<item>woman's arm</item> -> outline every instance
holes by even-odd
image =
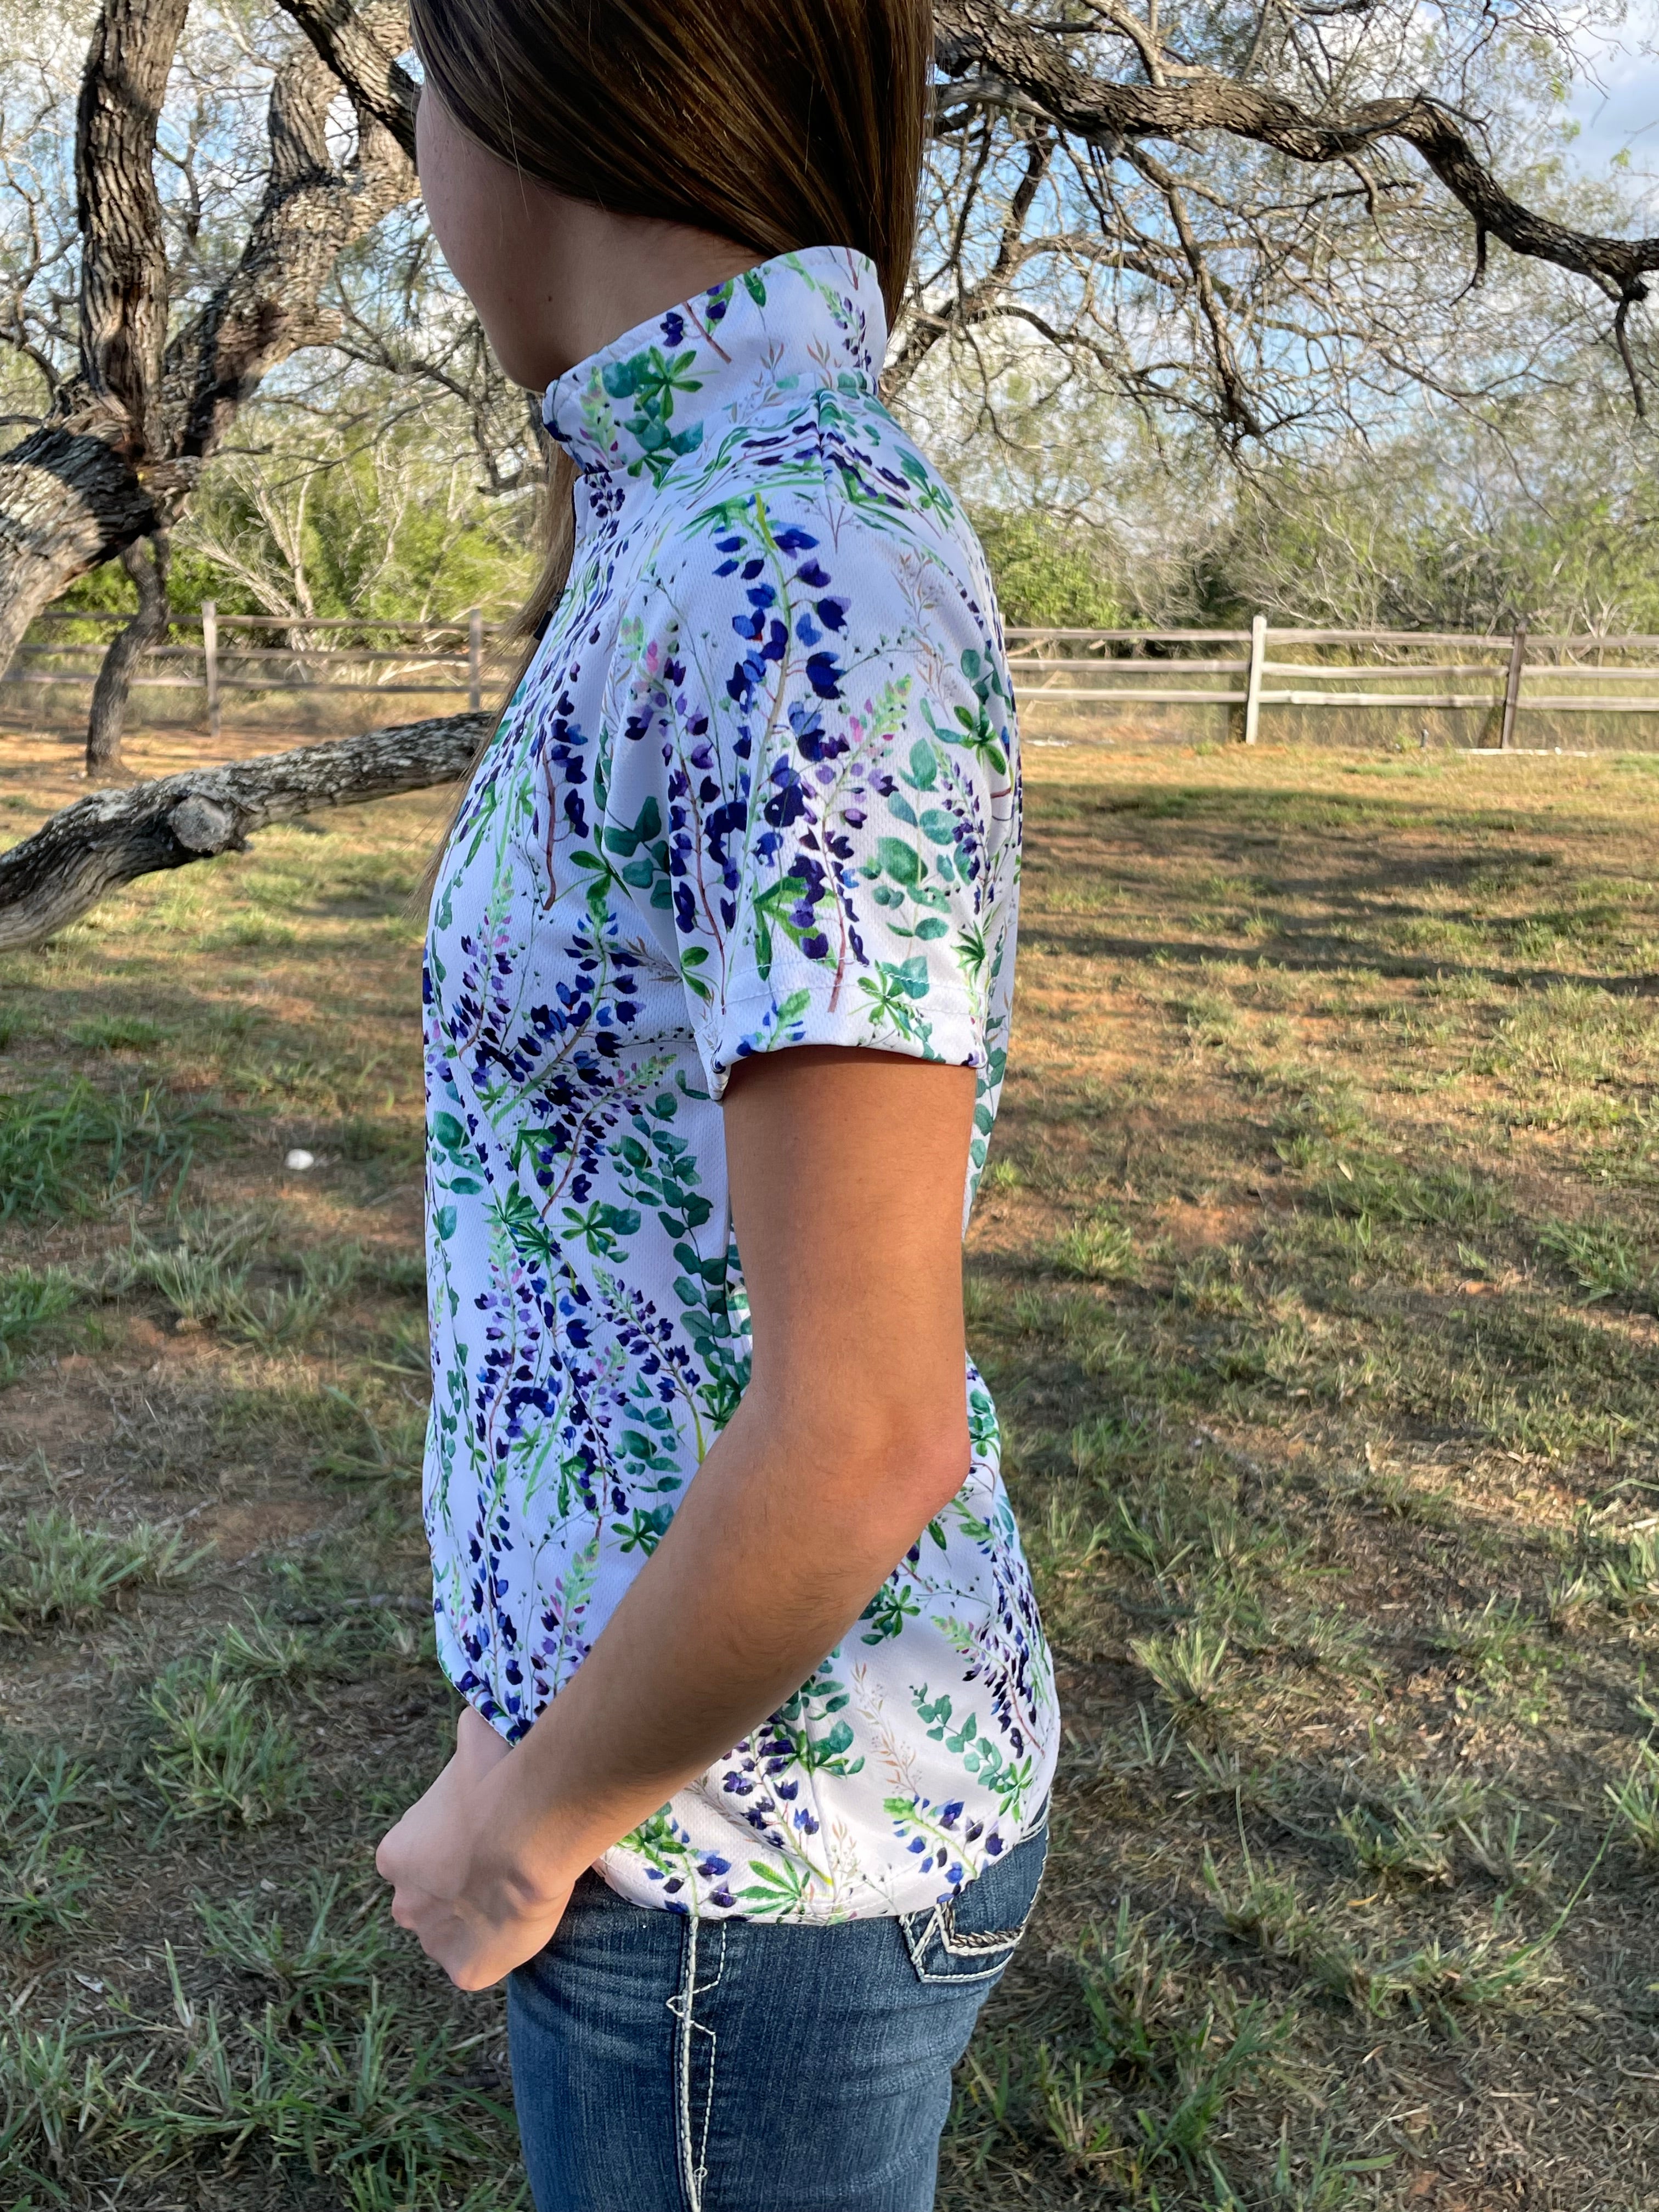
[[[661,1543],[633,1583],[583,1666],[512,1751],[469,1709],[451,1765],[381,1843],[377,1864],[395,1888],[393,1911],[462,1988],[490,1984],[548,1941],[580,1871],[745,1735],[807,1680],[969,1472],[960,1255],[962,1206],[975,1089],[973,1071],[864,1050],[802,1047],[744,1061],[731,1078],[724,1108],[729,1186],[751,1310],[753,1362],[750,1388],[689,1487]]]

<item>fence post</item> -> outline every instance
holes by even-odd
[[[205,599],[201,606],[205,690],[210,740],[216,744],[221,738],[222,720],[219,680],[216,601]]]
[[[1500,749],[1512,749],[1514,743],[1514,730],[1524,665],[1528,634],[1526,625],[1517,626],[1513,633],[1501,725]]]
[[[482,703],[482,678],[483,629],[481,608],[475,606],[470,610],[468,661],[469,682],[469,708],[474,713],[480,710]]]
[[[1261,691],[1267,644],[1267,627],[1266,616],[1258,613],[1252,619],[1244,714],[1243,743],[1254,745],[1257,741]]]

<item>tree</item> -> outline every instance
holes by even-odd
[[[1595,339],[1622,365],[1638,413],[1645,411],[1639,308],[1659,258],[1659,238],[1626,240],[1567,222],[1563,179],[1534,149],[1555,77],[1571,75],[1567,15],[1519,0],[1503,9],[1445,0],[1425,10],[1400,0],[1256,0],[1223,8],[1157,0],[937,0],[939,85],[929,229],[891,381],[902,386],[943,340],[962,351],[1018,325],[1054,356],[1127,398],[1153,422],[1201,421],[1235,453],[1375,416],[1415,382],[1467,400],[1527,382],[1526,351],[1486,304],[1512,305],[1514,284],[1492,282],[1492,240],[1513,257],[1570,279],[1548,301],[1554,349]],[[1480,329],[1486,370],[1473,384],[1465,372],[1471,330]],[[1499,161],[1522,171],[1530,204],[1499,183]],[[1578,188],[1577,200],[1610,212],[1613,197]]]
[[[396,57],[406,40],[406,14],[396,0],[373,0],[313,45],[299,46],[276,70],[270,88],[264,178],[240,250],[221,271],[176,267],[170,259],[155,179],[158,118],[185,26],[190,0],[102,0],[82,79],[74,151],[79,263],[72,364],[65,370],[25,310],[36,267],[21,270],[9,339],[36,368],[47,393],[44,419],[0,459],[0,665],[9,659],[33,617],[86,570],[166,535],[248,397],[295,349],[330,341],[340,325],[320,302],[338,258],[416,190],[410,149],[414,92]],[[331,145],[331,112],[343,88],[355,119],[350,146],[341,155]],[[330,64],[336,49],[351,65],[348,83]],[[104,744],[119,719],[109,700],[103,721]],[[155,621],[141,603],[140,625]]]
[[[912,398],[942,360],[976,368],[987,401],[1009,362],[1041,362],[1133,403],[1155,437],[1196,425],[1240,462],[1385,414],[1406,390],[1429,388],[1468,408],[1520,389],[1566,355],[1617,362],[1638,412],[1645,410],[1648,339],[1643,310],[1659,239],[1626,239],[1568,219],[1613,207],[1525,149],[1520,130],[1547,102],[1548,73],[1571,65],[1570,16],[1538,0],[936,0],[938,94],[923,242],[887,371],[893,394]],[[411,197],[415,83],[399,63],[407,23],[397,0],[280,0],[308,42],[281,62],[270,86],[266,169],[240,252],[178,300],[155,179],[157,115],[191,0],[101,0],[78,104],[74,364],[60,371],[17,307],[3,335],[37,363],[50,389],[46,416],[0,462],[0,661],[38,611],[77,576],[174,523],[230,423],[264,377],[301,347],[329,343],[476,399],[481,422],[502,404],[475,336],[453,331],[435,348],[394,343],[324,299],[340,258]],[[1540,272],[1523,325],[1507,318],[1522,268]],[[329,107],[342,92],[353,119],[349,146],[331,146]],[[517,464],[495,471],[502,489],[526,480]]]

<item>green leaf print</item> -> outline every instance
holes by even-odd
[[[520,1188],[514,1187],[501,1196],[491,1208],[492,1215],[506,1233],[520,1259],[551,1267],[556,1255],[554,1242],[532,1200]],[[511,1164],[516,1172],[520,1166],[523,1146],[516,1142]]]
[[[665,1503],[647,1511],[635,1507],[629,1521],[612,1522],[613,1530],[623,1539],[620,1548],[625,1554],[636,1549],[648,1556],[653,1552],[672,1522],[674,1507]]]
[[[745,1886],[738,1894],[754,1906],[750,1917],[761,1918],[799,1912],[805,1904],[809,1878],[807,1870],[787,1860],[775,1868],[765,1863],[750,1861],[750,1870],[757,1878],[756,1883]]]
[[[1032,1782],[1033,1763],[1030,1757],[1017,1762],[1009,1762],[991,1735],[981,1733],[976,1714],[969,1712],[952,1731],[952,1700],[946,1692],[930,1702],[925,1687],[912,1693],[919,1717],[927,1723],[929,1740],[942,1742],[946,1750],[959,1758],[964,1771],[994,1793],[1004,1814],[1017,1814]]]
[[[757,923],[757,969],[762,981],[769,979],[774,956],[771,931],[775,927],[799,945],[808,933],[792,921],[791,912],[804,896],[807,887],[803,878],[790,875],[775,881],[756,896],[753,903]]]
[[[569,1207],[564,1208],[565,1237],[568,1241],[580,1239],[592,1255],[605,1258],[616,1258],[619,1249],[617,1240],[632,1237],[640,1228],[641,1217],[637,1212],[597,1200],[583,1212]]]
[[[620,872],[622,880],[634,889],[653,890],[653,905],[665,908],[671,903],[672,895],[667,880],[669,871],[668,848],[663,836],[660,810],[654,796],[647,796],[632,827],[617,823],[606,824],[602,842],[605,849],[626,861]]]
[[[876,1645],[902,1632],[905,1619],[920,1617],[920,1609],[908,1583],[900,1589],[890,1583],[883,1586],[859,1617],[872,1626],[860,1638],[866,1645]]]
[[[884,836],[878,841],[875,857],[882,871],[908,889],[915,886],[922,878],[922,865],[918,855],[913,848],[901,841],[890,836]]]

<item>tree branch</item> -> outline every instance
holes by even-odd
[[[986,319],[994,313],[1020,267],[1035,249],[1021,239],[1024,225],[1054,151],[1054,137],[1047,131],[1034,136],[1028,147],[1025,167],[1000,228],[997,255],[981,278],[964,289],[940,312],[933,313],[918,305],[896,358],[883,375],[884,391],[891,396],[909,382],[928,350],[950,331]],[[954,258],[960,267],[962,225],[958,224]]]
[[[196,467],[214,451],[235,413],[270,369],[301,346],[326,342],[337,333],[338,319],[319,307],[319,298],[339,254],[417,190],[413,165],[372,112],[358,108],[358,147],[343,171],[331,162],[325,127],[338,82],[320,55],[303,48],[280,68],[272,87],[269,125],[271,165],[263,203],[239,263],[202,312],[168,346],[167,362],[167,409],[172,451]],[[362,12],[365,40],[407,18],[395,0],[380,0]]]
[[[415,158],[415,117],[420,89],[396,58],[409,41],[407,7],[354,11],[348,0],[279,0],[279,4],[296,21],[331,73],[347,89],[360,115],[368,114],[392,137],[411,164]]]
[[[121,790],[94,793],[52,817],[34,834],[0,856],[0,951],[37,945],[95,905],[109,890],[136,878],[242,848],[251,833],[328,806],[352,805],[457,781],[469,771],[496,717],[483,711],[426,720],[209,769],[194,770]]]
[[[1659,267],[1659,238],[1624,240],[1571,229],[1525,207],[1502,189],[1449,111],[1425,94],[1359,102],[1345,114],[1318,118],[1281,94],[1204,70],[1162,85],[1122,83],[1095,76],[1076,64],[1072,46],[1011,15],[998,0],[936,0],[936,55],[945,76],[973,81],[940,90],[942,107],[969,99],[994,105],[1004,88],[1027,113],[1035,108],[1069,134],[1111,147],[1135,136],[1177,140],[1200,131],[1223,131],[1310,164],[1349,161],[1381,140],[1395,138],[1410,145],[1480,227],[1522,254],[1588,277],[1614,299],[1645,297],[1643,278]]]
[[[118,767],[131,678],[145,651],[165,638],[169,618],[167,585],[170,565],[170,544],[167,532],[159,529],[151,538],[126,547],[119,558],[138,592],[137,614],[112,639],[98,672],[89,711],[85,763],[88,775]]]

